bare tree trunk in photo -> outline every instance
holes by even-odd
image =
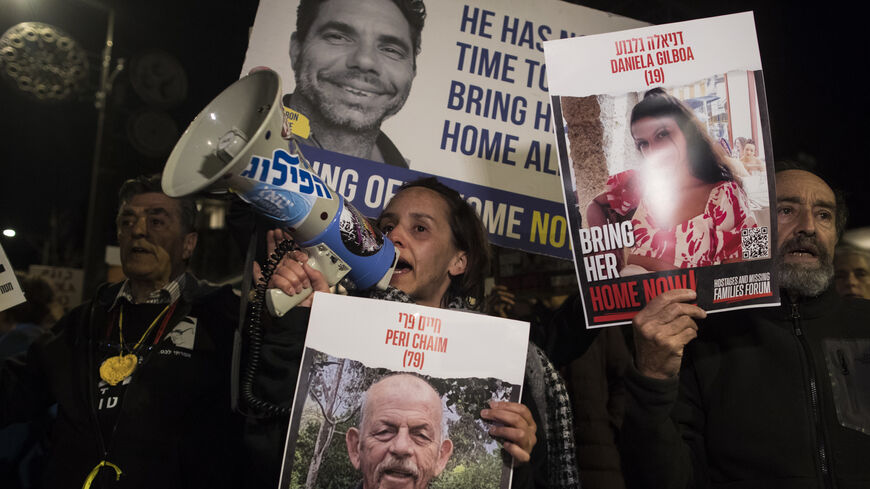
[[[335,418],[335,410],[344,371],[349,360],[345,359],[342,362],[338,370],[334,383],[323,391],[327,393],[324,399],[315,399],[321,408],[324,419],[320,427],[315,445],[314,451],[307,475],[305,489],[314,489],[321,463],[322,464],[324,456],[333,436],[337,422],[340,421]]]

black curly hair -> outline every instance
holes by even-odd
[[[634,106],[631,113],[630,125],[643,118],[670,117],[674,120],[686,139],[690,170],[691,174],[702,181],[709,183],[714,183],[722,181],[733,181],[734,177],[724,162],[724,152],[719,146],[715,145],[691,110],[677,98],[669,94],[663,88],[655,88],[646,92],[643,99]]]

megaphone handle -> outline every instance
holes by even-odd
[[[271,315],[275,317],[281,317],[294,307],[303,301],[313,292],[313,288],[309,287],[303,289],[301,292],[290,296],[286,294],[278,288],[272,288],[267,290],[266,299],[266,305]]]
[[[351,270],[348,265],[323,242],[304,249],[309,257],[307,264],[322,273],[330,287],[336,284]],[[290,296],[277,288],[267,289],[266,304],[269,311],[274,317],[281,317],[294,307],[303,301],[313,292],[312,287],[304,288],[300,293]]]

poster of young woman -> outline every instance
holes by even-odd
[[[326,0],[261,0],[241,75],[263,66],[279,72],[284,84],[284,103],[303,149],[322,179],[347,197],[365,216],[376,216],[400,184],[428,173],[446,179],[445,183],[461,192],[479,213],[495,244],[570,259],[556,153],[552,138],[552,116],[548,95],[542,45],[543,41],[637,27],[645,23],[557,0]]]
[[[481,417],[481,410],[489,408],[490,401],[519,402],[525,370],[529,328],[528,323],[477,314],[403,303],[319,293],[314,298],[287,438],[280,485],[281,489],[309,487],[351,487],[509,488],[512,475],[510,457],[504,457],[498,440],[489,434],[490,421]]]
[[[774,192],[773,163],[760,58],[751,12],[544,43],[563,185],[577,272],[588,328],[625,324],[650,300],[668,289],[689,288],[697,291],[699,306],[710,312],[779,304],[778,288],[771,272],[775,225],[772,203]]]

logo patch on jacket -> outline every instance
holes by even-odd
[[[190,350],[194,350],[194,345],[196,334],[197,318],[186,316],[167,334],[167,338],[178,348]]]

